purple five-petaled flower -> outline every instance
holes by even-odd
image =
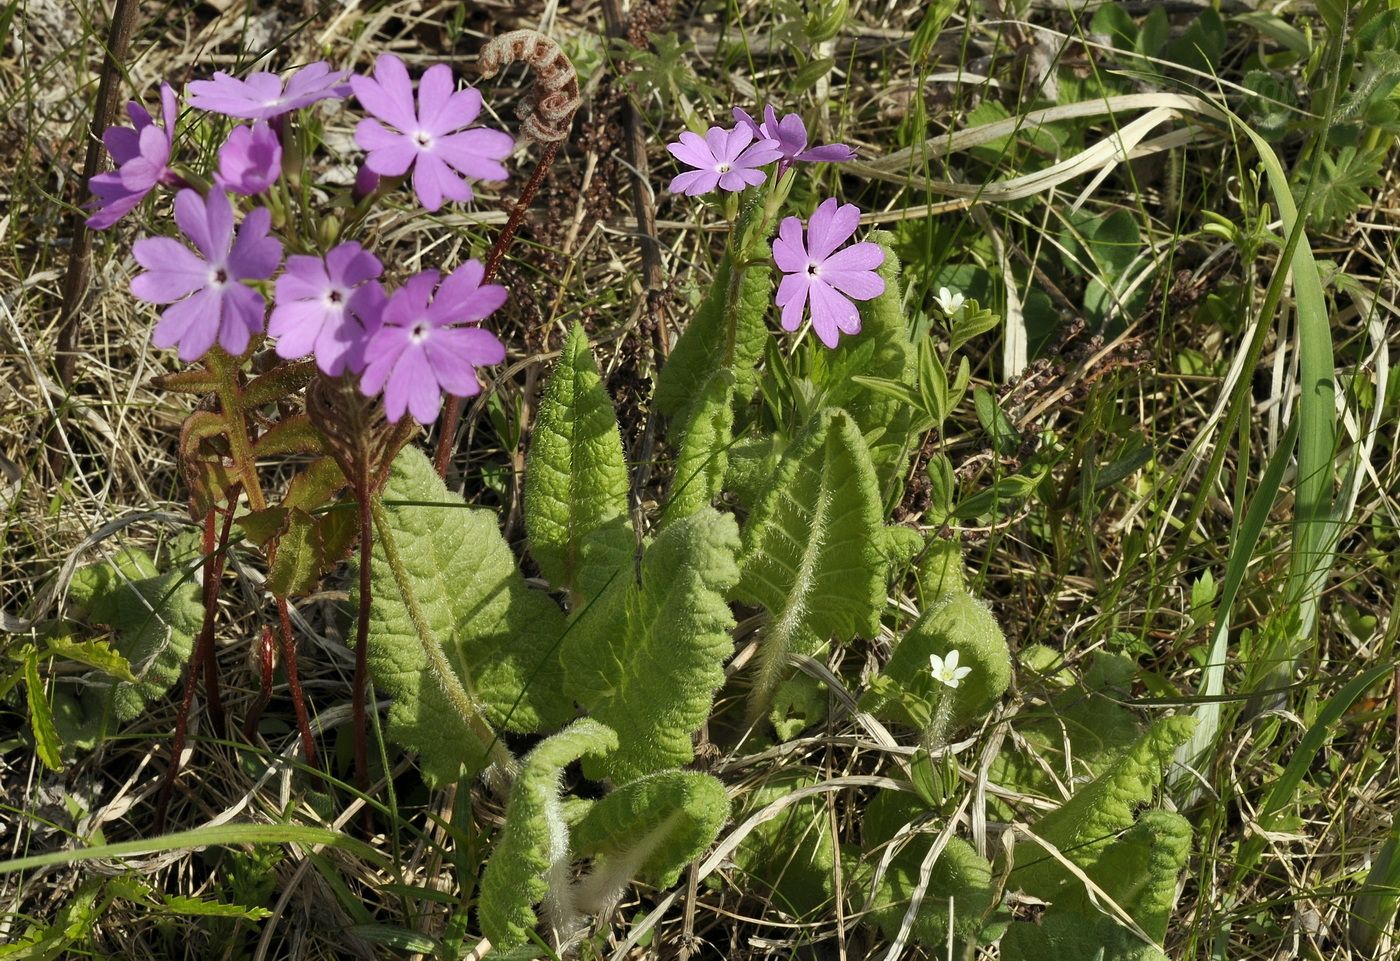
[[[371,398],[383,390],[386,417],[396,423],[407,410],[421,424],[431,423],[439,414],[443,392],[460,397],[474,396],[481,388],[474,368],[504,361],[505,348],[494,334],[475,325],[505,303],[506,288],[493,284],[481,284],[485,270],[480,262],[472,258],[438,283],[439,273],[433,269],[415,274],[389,298],[382,315],[383,325],[370,339],[365,352],[369,360],[361,381],[361,391]]]
[[[176,94],[169,84],[162,82],[161,93],[163,128],[155,124],[150,114],[136,101],[129,102],[127,110],[134,127],[113,126],[104,131],[103,140],[118,169],[93,176],[88,186],[95,198],[91,205],[97,210],[85,221],[88,227],[99,230],[108,228],[137,205],[158,183],[179,184],[179,178],[168,168],[177,113]]]
[[[500,162],[509,156],[515,143],[509,134],[488,128],[465,129],[476,120],[482,110],[482,96],[474,87],[457,91],[451,68],[441,63],[430,68],[420,77],[415,108],[413,85],[403,61],[387,53],[377,57],[373,77],[355,76],[349,81],[362,105],[375,119],[362,119],[355,130],[355,142],[367,152],[366,167],[382,176],[400,176],[413,168],[413,188],[420,202],[429,212],[438,210],[445,199],[463,202],[471,200],[474,193],[465,178],[484,180],[505,180],[509,173]]]
[[[232,206],[226,193],[216,188],[205,199],[192,189],[180,190],[174,201],[175,222],[197,249],[197,253],[170,237],[146,237],[134,243],[133,256],[146,271],[131,280],[130,290],[139,300],[168,305],[151,338],[158,348],[178,347],[178,357],[187,363],[201,357],[217,342],[231,355],[243,354],[252,336],[262,332],[265,307],[263,296],[240,281],[268,278],[281,261],[281,243],[267,235],[271,217],[265,208],[254,209],[235,229]]]
[[[248,196],[263,192],[276,181],[281,171],[282,149],[278,136],[267,123],[261,121],[251,126],[241,125],[233,129],[219,152],[219,167],[217,177],[219,184],[229,191]]]
[[[782,159],[779,165],[779,173],[795,162],[846,162],[855,159],[855,151],[846,144],[819,145],[808,149],[808,137],[805,125],[797,113],[788,113],[779,120],[773,106],[765,106],[763,113],[764,120],[760,123],[740,107],[734,107],[732,113],[737,122],[753,131],[754,136],[775,141],[781,151]]]
[[[840,333],[856,334],[861,328],[859,312],[852,300],[867,301],[882,294],[886,283],[875,271],[884,261],[883,249],[871,242],[858,243],[836,250],[855,233],[861,212],[852,204],[841,205],[834,197],[821,202],[809,221],[804,244],[802,222],[796,217],[784,218],[772,247],[776,264],[784,274],[775,298],[782,311],[782,328],[797,331],[809,304],[813,330],[828,348],[836,347]]]
[[[697,169],[679,174],[670,183],[669,192],[695,196],[710,192],[717,187],[727,191],[736,192],[765,182],[766,174],[759,168],[781,157],[781,151],[776,141],[765,139],[755,140],[755,132],[742,124],[730,130],[715,126],[703,137],[691,131],[682,132],[677,142],[667,143],[667,150],[683,163]]]
[[[345,71],[333,71],[325,61],[315,61],[296,72],[285,82],[275,74],[267,72],[254,73],[242,80],[221,71],[216,72],[211,80],[192,81],[189,85],[189,102],[192,106],[240,119],[267,120],[326,99],[344,98],[350,93]]]
[[[376,257],[352,241],[333,247],[325,256],[291,255],[275,286],[275,305],[269,321],[269,334],[277,339],[276,350],[279,356],[293,360],[314,353],[318,367],[329,376],[338,376],[347,370],[358,372],[364,368],[366,343],[379,328],[387,296],[377,279],[382,274],[382,265]]]

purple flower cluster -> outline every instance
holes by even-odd
[[[468,201],[474,196],[468,179],[504,180],[514,139],[500,131],[472,127],[483,109],[479,91],[460,89],[446,64],[430,67],[415,88],[402,61],[389,55],[379,57],[372,77],[353,77],[317,61],[285,79],[265,71],[241,79],[222,72],[189,84],[188,105],[251,123],[235,125],[219,150],[211,187],[203,194],[171,166],[179,104],[174,89],[162,84],[162,126],[137,102],[127,106],[133,127],[112,126],[103,138],[117,168],[91,180],[95,209],[87,225],[106,230],[160,185],[175,186],[174,221],[187,244],[166,235],[140,238],[132,250],[143,271],[130,282],[134,297],[165,307],[152,336],[157,347],[175,348],[181,361],[195,361],[216,345],[236,357],[265,333],[275,340],[276,354],[289,360],[311,356],[327,376],[357,375],[362,393],[383,397],[387,417],[396,422],[406,413],[425,425],[436,419],[445,393],[465,398],[481,391],[475,368],[504,361],[505,346],[479,324],[506,302],[506,288],[485,282],[483,265],[472,258],[442,279],[436,270],[419,271],[391,293],[382,285],[383,263],[358,243],[346,240],[322,254],[291,254],[281,272],[284,242],[273,234],[273,209],[283,209],[290,198],[281,187],[280,204],[254,207],[239,217],[235,199],[270,194],[282,171],[290,113],[320,102],[355,95],[369,115],[356,129],[356,143],[368,153],[352,194],[358,200],[379,188],[379,178],[411,174],[414,193],[425,208],[436,212],[445,200]],[[270,321],[266,296],[270,286],[273,300]]]
[[[884,291],[884,280],[875,272],[885,258],[882,249],[874,243],[864,242],[847,245],[859,224],[860,213],[857,207],[828,198],[817,207],[809,222],[804,242],[802,221],[796,217],[784,218],[772,247],[776,267],[784,274],[775,297],[784,330],[797,331],[808,315],[814,331],[827,348],[836,348],[841,333],[856,334],[861,329],[859,312],[854,302],[873,299]],[[810,146],[806,127],[799,115],[791,112],[780,119],[772,106],[764,107],[762,123],[740,107],[732,108],[736,125],[729,130],[712,126],[704,138],[688,130],[667,148],[679,161],[695,169],[678,174],[670,183],[670,192],[694,196],[720,189],[735,192],[766,183],[768,174],[760,168],[776,161],[776,177],[798,163],[846,162],[856,158],[852,148],[844,144]]]

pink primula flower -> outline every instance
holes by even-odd
[[[752,130],[755,136],[775,141],[781,150],[782,160],[779,166],[781,171],[795,162],[845,162],[855,159],[855,151],[846,144],[819,145],[809,149],[806,127],[799,114],[789,112],[779,120],[773,107],[765,106],[763,113],[764,119],[761,124],[741,108],[735,107],[732,112],[735,119]]]
[[[171,237],[146,237],[134,243],[133,256],[146,271],[132,279],[129,289],[139,300],[168,305],[151,340],[160,348],[177,346],[180,359],[189,363],[205,354],[216,342],[234,357],[245,352],[252,336],[262,332],[266,302],[260,294],[240,281],[264,279],[272,275],[281,261],[282,245],[268,234],[270,215],[265,208],[254,209],[236,229],[228,195],[216,187],[206,199],[190,188],[179,191],[174,202],[175,222],[195,246],[197,253]]]
[[[886,283],[874,270],[883,263],[884,253],[878,245],[865,241],[836,250],[854,234],[861,216],[857,207],[830,198],[822,202],[811,216],[804,241],[801,221],[796,217],[784,218],[772,246],[775,262],[784,275],[774,300],[782,309],[782,328],[793,332],[799,328],[809,305],[813,330],[828,348],[836,347],[840,333],[855,334],[861,330],[860,315],[852,300],[865,301],[881,295]]]
[[[383,176],[400,176],[413,169],[412,183],[417,198],[428,211],[437,211],[445,199],[461,202],[472,200],[473,192],[466,179],[505,180],[509,174],[501,162],[512,153],[514,142],[509,134],[488,128],[465,129],[482,113],[482,96],[475,88],[457,89],[451,68],[442,63],[429,68],[419,82],[415,107],[413,84],[401,59],[387,53],[377,58],[373,77],[355,76],[350,81],[356,96],[373,117],[360,120],[355,132],[356,143],[367,152],[366,167]]]
[[[161,94],[163,128],[155,124],[150,114],[138,102],[130,101],[126,109],[134,127],[111,126],[104,132],[103,140],[118,169],[93,176],[88,187],[96,199],[89,205],[97,210],[86,222],[88,227],[99,230],[108,228],[136,206],[158,183],[175,184],[180,180],[169,168],[177,111],[176,94],[169,84],[162,83]]]
[[[189,103],[195,107],[242,119],[267,120],[326,99],[340,99],[349,95],[350,89],[345,82],[347,71],[334,71],[323,61],[316,61],[295,72],[285,83],[273,72],[257,72],[243,80],[218,70],[211,80],[192,81],[189,85]]]
[[[474,368],[502,362],[507,353],[496,335],[475,325],[500,307],[507,300],[505,287],[481,283],[485,272],[482,263],[472,258],[439,283],[439,272],[431,270],[416,274],[391,296],[383,312],[383,326],[370,338],[365,354],[369,359],[361,381],[361,392],[371,397],[383,392],[386,417],[396,423],[407,411],[421,424],[432,423],[438,416],[444,392],[460,397],[474,396],[481,388]]]
[[[325,256],[290,255],[284,273],[277,279],[275,304],[269,323],[269,334],[277,339],[276,351],[282,358],[295,359],[314,353],[318,367],[329,376],[338,376],[348,369],[356,373],[364,369],[367,340],[379,329],[387,296],[377,279],[384,269],[376,257],[352,241],[333,247]]]
[[[241,125],[233,129],[219,152],[218,182],[228,190],[248,197],[266,191],[279,177],[282,161],[282,148],[277,135],[266,122],[259,122],[251,126]]]
[[[729,131],[715,125],[703,137],[691,131],[681,132],[678,142],[667,143],[667,150],[681,162],[697,169],[679,174],[670,183],[669,192],[695,196],[710,192],[717,187],[734,193],[766,181],[766,174],[759,168],[781,157],[781,151],[776,141],[766,139],[754,140],[755,132],[742,124]]]

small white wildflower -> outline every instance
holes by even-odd
[[[936,654],[931,654],[929,659],[931,671],[935,680],[951,688],[956,688],[961,680],[970,674],[972,669],[966,666],[959,666],[959,652],[955,649],[949,651],[946,659]]]
[[[939,307],[947,316],[951,317],[960,311],[965,301],[964,296],[959,292],[953,291],[944,286],[939,288],[938,294],[936,299]]]

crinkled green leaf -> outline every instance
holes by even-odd
[[[821,413],[785,453],[745,526],[741,581],[736,593],[742,601],[764,607],[771,617],[763,630],[758,672],[751,700],[752,713],[763,711],[786,670],[787,657],[792,653],[814,654],[831,638],[844,642],[859,634],[874,634],[885,596],[882,510],[875,475],[864,440],[851,414],[830,408]]]
[[[709,715],[715,690],[724,682],[723,662],[733,650],[729,630],[735,623],[725,598],[738,579],[739,534],[733,518],[707,507],[666,527],[642,556],[640,585],[621,577],[575,621],[566,639],[562,657],[567,693],[619,734],[619,751],[584,765],[591,778],[607,777],[621,784],[651,772],[686,764],[693,757],[692,736]]]
[[[760,500],[774,473],[784,448],[784,438],[777,433],[761,432],[755,435],[739,438],[729,449],[727,470],[723,485],[724,489],[732,493],[743,508],[750,510]]]
[[[562,694],[556,648],[566,623],[556,604],[545,594],[528,588],[491,512],[467,507],[460,496],[449,492],[424,454],[409,446],[396,457],[383,497],[389,522],[418,600],[447,660],[477,698],[493,724],[514,731],[537,731],[563,724],[574,712]],[[423,772],[432,783],[448,783],[485,766],[485,748],[450,703],[429,670],[427,658],[376,537],[373,564],[368,657],[377,689],[390,697],[389,734],[395,741],[420,753]]]
[[[735,376],[726,369],[716,371],[686,407],[672,429],[672,435],[679,438],[679,447],[671,490],[664,517],[668,523],[694,513],[711,502],[721,491],[728,465],[728,452],[733,440]]]
[[[661,771],[638,779],[614,791],[595,803],[575,827],[573,837],[577,855],[594,858],[594,870],[581,884],[579,903],[584,912],[595,912],[615,903],[630,880],[637,879],[665,888],[675,883],[681,871],[711,845],[729,815],[730,803],[724,785],[710,775],[692,771]]]
[[[1135,823],[1137,809],[1150,802],[1161,781],[1164,767],[1171,762],[1175,748],[1189,738],[1195,720],[1188,717],[1168,717],[1157,720],[1137,743],[1125,752],[1094,781],[1079,788],[1069,800],[1034,823],[1031,829],[1094,878],[1098,863],[1115,840]],[[1073,890],[1082,883],[1032,840],[1018,843],[1011,881],[1018,888],[1049,901],[1060,900],[1063,890]]]
[[[526,465],[524,517],[531,553],[553,585],[593,596],[617,569],[630,563],[635,544],[628,519],[628,477],[615,409],[602,383],[582,326],[574,325],[541,398]]]
[[[854,418],[862,434],[870,438],[869,455],[876,472],[882,493],[893,492],[906,467],[922,423],[918,408],[855,378],[860,377],[900,383],[912,391],[918,387],[917,355],[912,342],[899,279],[899,262],[891,247],[894,237],[886,232],[874,232],[868,239],[879,244],[886,257],[877,272],[885,282],[885,291],[877,298],[860,304],[862,321],[860,334],[843,338],[835,350],[818,352],[812,378],[823,390],[823,405],[843,408]]]
[[[757,194],[742,212],[708,290],[659,374],[654,400],[659,411],[670,418],[676,416],[702,391],[717,371],[726,367],[735,374],[735,396],[741,404],[751,398],[759,380],[757,369],[769,333],[765,319],[772,302],[771,254],[766,250],[778,218],[769,223],[766,232],[761,229],[763,198]],[[732,362],[725,364],[726,343],[731,311],[736,331]],[[741,276],[734,281],[735,260],[757,262],[740,268]]]
[[[504,824],[482,877],[478,910],[483,932],[495,948],[510,948],[527,943],[536,924],[535,905],[545,900],[546,917],[558,928],[572,923],[569,830],[559,797],[562,769],[585,755],[597,756],[617,747],[616,733],[593,719],[583,718],[537,745],[527,757],[511,791]]]

